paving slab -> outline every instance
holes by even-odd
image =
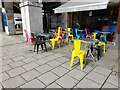
[[[0,82],[4,81],[10,78],[10,76],[5,72],[3,73],[1,73],[0,75],[1,79],[0,77]]]
[[[0,67],[1,69],[2,67],[2,71],[0,71],[0,72],[4,72],[12,69],[9,65],[7,65]]]
[[[36,79],[33,80],[29,82],[24,84],[25,85],[23,85],[19,87],[23,90],[26,90],[26,88],[35,88],[33,89],[37,88],[35,89],[40,88],[44,88],[46,86],[38,80]]]
[[[86,73],[82,71],[75,69],[74,69],[68,73],[68,75],[78,80],[81,80],[84,76],[85,78]]]
[[[58,85],[59,84],[54,83],[45,88],[51,89],[49,88],[57,88],[58,89],[62,87]]]
[[[34,69],[34,68],[39,66],[39,65],[33,62],[30,63],[23,66],[21,66],[27,70],[29,70]]]
[[[13,57],[12,60],[17,61],[19,61],[25,59],[25,57],[23,56],[16,56],[18,57]]]
[[[16,76],[25,72],[27,71],[23,68],[21,67],[20,67],[13,69],[9,71],[6,72],[12,77]]]
[[[95,89],[102,87],[101,86],[101,85],[86,78],[83,79],[83,80],[79,82],[76,86],[78,88],[87,88],[85,89],[89,88],[87,89],[92,88],[97,88]],[[98,89],[98,90],[99,90],[100,89]]]
[[[58,67],[57,67],[51,71],[60,77],[68,72],[69,70],[66,69],[60,66]]]
[[[46,64],[43,65],[36,68],[35,69],[41,73],[42,73],[42,74],[47,72],[53,68]]]
[[[62,63],[69,62],[67,61],[71,60],[65,57],[60,57],[56,59],[58,61]]]
[[[67,62],[61,65],[61,66],[69,70],[70,70],[70,62]]]
[[[61,65],[61,63],[55,60],[52,61],[48,63],[47,64],[54,68],[60,65]]]
[[[19,67],[25,64],[23,61],[18,61],[16,62],[10,63],[9,65],[13,68]]]
[[[8,60],[3,60],[2,63],[3,66],[9,64],[13,62],[11,59],[6,59]]]
[[[110,75],[107,80],[106,82],[108,82],[118,87],[118,76]]]
[[[106,76],[102,75],[92,71],[93,72],[91,72],[85,77],[92,80],[93,80],[93,81],[102,85],[105,81],[107,78]]]
[[[41,75],[39,72],[34,69],[33,70],[26,72],[25,73],[21,75],[26,81],[29,81]]]
[[[118,88],[118,87],[108,82],[106,82],[103,86],[102,88],[104,89],[105,88]]]
[[[41,58],[38,60],[34,62],[40,65],[42,65],[50,61],[45,58]]]
[[[36,61],[36,59],[32,57],[28,57],[28,58],[21,60],[24,61],[26,63],[28,63]]]
[[[48,85],[55,81],[55,80],[59,78],[59,77],[54,74],[50,72],[48,72],[44,74],[39,77],[38,79],[44,83],[46,85]]]
[[[110,76],[109,75],[112,71],[108,69],[98,66],[96,67],[95,67],[93,71],[106,76]]]
[[[55,82],[64,88],[73,88],[78,82],[78,81],[67,75],[66,75],[62,77],[56,81]]]
[[[2,83],[3,87],[6,88],[15,88],[25,83],[25,80],[20,76],[16,76],[18,77],[10,78],[10,79],[3,82]]]

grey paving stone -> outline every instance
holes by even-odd
[[[69,70],[70,70],[70,62],[67,62],[61,65],[61,66]]]
[[[36,63],[32,62],[32,63],[27,64],[23,66],[21,66],[27,70],[30,70],[38,66]]]
[[[60,53],[59,53],[55,53],[54,56],[59,57],[61,57],[65,55]]]
[[[78,82],[78,81],[67,75],[66,75],[62,77],[56,81],[54,81],[64,88],[73,88]]]
[[[10,78],[8,74],[5,72],[3,73],[1,73],[0,76],[0,82],[4,81]]]
[[[108,79],[107,78],[107,82],[108,82],[118,87],[118,76],[110,75]]]
[[[54,83],[50,85],[46,88],[61,88],[58,84]]]
[[[32,70],[27,72],[21,75],[26,81],[32,80],[33,79],[41,75],[39,72],[34,69]]]
[[[61,65],[61,63],[55,60],[52,61],[48,63],[46,63],[52,67],[56,67],[60,65]]]
[[[35,69],[41,73],[43,74],[44,73],[52,69],[53,68],[46,64],[43,65],[36,68]]]
[[[92,71],[93,69],[93,67],[89,66],[85,66],[83,69],[84,72],[88,73]],[[77,67],[78,70],[80,70],[80,67]]]
[[[102,88],[117,88],[119,87],[112,85],[114,84],[110,84],[109,82],[106,82],[103,86]]]
[[[4,60],[2,61],[2,65],[6,65],[11,63],[14,62],[10,59],[6,60]]]
[[[28,57],[30,58],[27,58],[23,60],[25,63],[29,63],[35,61],[36,61],[36,59],[32,57]]]
[[[57,58],[56,60],[62,63],[64,63],[69,61],[71,60],[65,57],[59,57],[61,58]]]
[[[14,62],[10,64],[9,65],[13,68],[15,68],[21,66],[25,64],[23,61],[16,61],[18,62]]]
[[[54,54],[55,53],[49,52],[45,52],[41,55],[48,56],[50,56]]]
[[[99,67],[96,67],[93,71],[103,75],[108,76],[111,72],[111,70],[101,67],[97,66]]]
[[[35,59],[40,59],[46,56],[43,55],[41,54],[37,54],[33,56]]]
[[[19,61],[25,59],[25,57],[21,56],[16,57],[12,58],[14,61]]]
[[[42,65],[48,62],[49,62],[46,58],[42,58],[34,62],[40,65]]]
[[[26,88],[35,88],[33,89],[37,88],[35,89],[40,88],[44,88],[46,86],[38,80],[36,79],[35,79],[29,82],[24,84],[25,85],[20,86],[20,88],[24,90]]]
[[[16,76],[25,72],[26,70],[21,67],[20,67],[13,69],[9,71],[6,72],[12,77]]]
[[[86,73],[80,70],[74,69],[68,73],[68,75],[78,80],[81,80],[86,74]]]
[[[83,80],[79,82],[76,86],[78,88],[87,88],[85,89],[90,88],[100,88],[101,86],[101,85],[94,82],[88,79],[84,78]]]
[[[2,67],[2,71],[0,72],[4,72],[9,70],[12,69],[9,65],[7,65],[0,67],[1,69]]]
[[[68,72],[69,70],[66,69],[60,66],[52,70],[52,72],[59,76],[61,76]]]
[[[44,83],[44,84],[48,85],[55,81],[55,80],[59,77],[54,74],[50,72],[48,72],[44,74],[38,78],[38,79]]]
[[[50,55],[52,56],[48,56],[44,58],[49,59],[47,60],[51,61],[58,58],[58,57],[54,55]]]
[[[10,79],[3,82],[2,81],[2,85],[5,87],[3,88],[15,88],[19,86],[20,86],[20,85],[25,83],[25,80],[20,76],[16,76],[18,77],[10,78]]]
[[[89,73],[86,77],[96,82],[97,83],[101,84],[102,85],[106,79],[108,77],[105,76],[92,71],[92,72]]]

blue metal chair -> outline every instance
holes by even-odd
[[[97,34],[98,34],[102,31],[96,30],[93,31]]]
[[[110,28],[110,32],[116,32],[116,25],[111,25]]]
[[[78,28],[74,28],[75,34],[75,38],[77,39],[84,38],[85,37],[84,33],[79,30]]]
[[[78,34],[78,30],[80,29],[74,28],[75,33],[75,37],[76,39],[80,39],[80,35]]]

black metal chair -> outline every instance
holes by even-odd
[[[46,41],[45,42],[46,38],[45,36],[37,35],[36,36],[34,48],[34,53],[37,45],[37,53],[38,55],[39,45],[41,45],[42,51],[45,46],[45,49],[46,53],[47,52]]]

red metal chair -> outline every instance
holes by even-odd
[[[24,30],[26,37],[26,42],[29,46],[31,41],[32,41],[33,45],[35,43],[35,39],[33,35],[31,35],[26,31],[28,30]]]
[[[88,28],[87,30],[85,27],[86,38],[93,38],[92,34],[91,36],[90,33],[89,29]]]

